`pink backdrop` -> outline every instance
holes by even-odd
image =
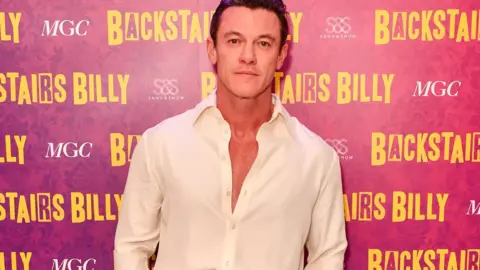
[[[324,1],[287,1],[292,29],[290,39],[292,50],[286,67],[275,76],[274,87],[291,113],[330,143],[342,158],[349,247],[346,257],[346,269],[480,269],[480,251],[479,209],[480,197],[480,64],[480,25],[478,0],[452,1],[443,0],[363,1],[332,0]],[[118,212],[131,154],[143,131],[162,120],[191,108],[215,87],[215,79],[206,55],[205,44],[210,19],[218,1],[132,1],[72,1],[0,0],[0,270],[44,269],[79,269],[113,269],[112,249]]]

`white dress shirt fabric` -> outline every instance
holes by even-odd
[[[257,136],[259,151],[256,159],[244,182],[235,210],[231,211],[232,173],[228,147],[231,134],[229,126],[216,107],[216,91],[191,109],[167,119],[145,131],[135,149],[131,161],[119,216],[114,247],[114,270],[147,270],[147,262],[159,242],[159,247],[155,270],[338,270],[344,267],[344,255],[347,245],[345,226],[342,183],[339,158],[337,154],[322,138],[315,134],[288,113],[277,96],[273,94],[274,112],[270,121],[262,125]],[[308,264],[304,266],[304,245],[309,249]]]

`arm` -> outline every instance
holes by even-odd
[[[114,270],[148,270],[148,260],[154,252],[160,235],[160,225],[159,220],[160,210],[163,199],[163,195],[159,183],[159,176],[152,168],[149,152],[152,146],[148,145],[149,139],[148,129],[142,136],[134,150],[132,157],[125,188],[119,213],[119,218],[116,231],[114,249]]]
[[[334,153],[332,162],[321,184],[319,196],[313,210],[310,232],[306,244],[308,251],[308,255],[307,264],[304,270],[337,270],[344,269],[344,254],[347,246],[344,211],[340,164],[338,155]]]

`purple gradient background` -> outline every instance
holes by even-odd
[[[451,131],[460,133],[480,131],[480,46],[477,42],[459,43],[449,40],[432,42],[404,41],[381,46],[374,45],[374,14],[376,9],[403,11],[451,8],[458,8],[463,11],[480,8],[477,0],[456,1],[438,0],[419,1],[405,0],[380,1],[376,0],[362,1],[332,0],[320,2],[312,0],[287,2],[288,9],[293,12],[303,12],[299,44],[293,44],[287,74],[306,72],[329,73],[333,77],[337,72],[380,73],[395,73],[391,96],[392,104],[362,103],[338,105],[332,100],[325,103],[285,105],[290,112],[323,138],[344,138],[348,140],[349,155],[354,159],[342,161],[345,192],[383,192],[390,196],[393,191],[428,193],[449,193],[444,223],[429,221],[411,221],[395,224],[388,219],[381,221],[348,223],[349,247],[346,258],[347,269],[367,269],[367,252],[370,247],[384,250],[443,248],[454,250],[480,247],[480,216],[465,216],[470,200],[480,200],[480,164],[449,164],[443,161],[429,164],[395,163],[375,168],[370,165],[371,132],[408,133]],[[191,108],[201,99],[201,71],[213,71],[206,56],[205,44],[191,44],[183,40],[160,43],[145,41],[125,43],[119,46],[109,46],[107,42],[107,10],[141,12],[145,11],[189,9],[196,11],[214,10],[217,1],[153,1],[33,0],[24,1],[0,0],[0,12],[22,12],[19,44],[0,42],[0,73],[17,72],[24,74],[47,72],[65,74],[69,83],[73,72],[108,74],[130,74],[127,105],[90,103],[82,106],[71,106],[71,89],[67,88],[67,102],[62,104],[21,106],[7,102],[0,104],[0,138],[7,134],[28,135],[24,165],[0,164],[0,193],[17,192],[24,195],[40,192],[61,193],[68,199],[70,192],[122,194],[129,166],[111,167],[109,133],[138,134],[162,120]],[[0,221],[0,252],[33,252],[32,265],[35,269],[51,269],[53,258],[97,258],[95,269],[113,269],[112,254],[116,221],[71,223],[69,217],[69,201],[65,204],[66,216],[63,222],[18,224],[8,220]],[[411,97],[417,80],[460,80],[463,84],[458,97]],[[64,20],[90,20],[87,36],[81,37],[42,37],[43,20]],[[85,159],[45,159],[48,142],[93,142],[92,157]],[[324,19],[330,16],[349,16],[356,39],[348,40],[319,38],[327,26]],[[153,90],[153,81],[157,78],[177,78],[183,100],[165,101],[147,100]],[[4,152],[4,142],[0,142],[0,157]]]

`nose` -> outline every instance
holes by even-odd
[[[240,60],[242,63],[250,65],[251,64],[256,64],[256,56],[253,44],[246,44],[243,48],[242,52],[240,56]]]

